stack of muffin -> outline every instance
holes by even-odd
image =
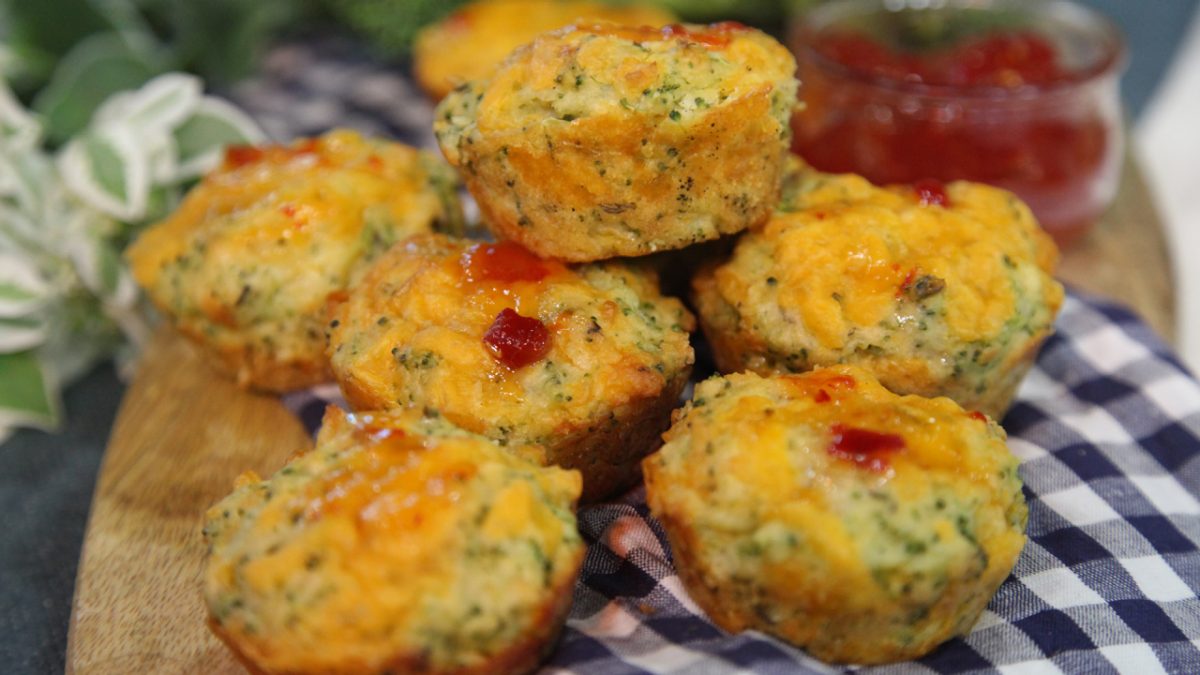
[[[648,501],[666,528],[682,579],[709,616],[726,630],[762,629],[832,661],[870,663],[917,657],[971,625],[1010,570],[1024,542],[1025,508],[1013,458],[997,423],[1050,327],[1063,293],[1051,277],[1054,248],[1021,203],[1002,191],[966,183],[879,188],[857,178],[816,174],[787,155],[797,86],[791,54],[770,37],[739,25],[642,27],[581,23],[539,36],[484,78],[458,87],[439,104],[434,128],[444,154],[474,196],[495,244],[433,231],[459,219],[443,165],[409,149],[340,132],[285,148],[231,150],[225,166],[199,184],[172,218],[146,233],[130,252],[135,274],[155,302],[246,386],[275,391],[310,384],[332,373],[356,414],[331,410],[315,446],[265,482],[250,474],[208,514],[206,596],[213,628],[247,664],[262,672],[517,672],[535,667],[561,627],[584,552],[571,509],[636,485],[645,466]],[[691,300],[720,370],[676,410],[693,366],[693,314],[657,286],[658,255],[745,232],[693,275]],[[687,272],[689,257],[668,257],[669,273]]]

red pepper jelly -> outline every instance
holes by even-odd
[[[1117,79],[1123,64],[1123,46],[1118,32],[1106,18],[1073,3],[1000,0],[982,3],[959,0],[921,5],[882,0],[848,0],[824,5],[804,16],[793,28],[791,44],[797,56],[803,108],[793,118],[794,150],[820,171],[857,173],[878,184],[915,183],[923,179],[979,181],[1013,191],[1029,205],[1043,227],[1063,246],[1083,235],[1104,211],[1115,194],[1122,151],[1122,134]]]
[[[469,282],[482,282],[491,281],[503,283],[509,283],[521,281],[532,282],[540,281],[551,272],[549,265],[532,253],[518,244],[508,241],[504,241],[497,243],[481,243],[473,245],[464,252],[461,258],[461,264]]]
[[[906,447],[903,437],[895,434],[889,434],[835,423],[831,428],[832,437],[828,452],[839,459],[849,461],[861,467],[881,472],[889,468],[888,456],[897,452]]]
[[[509,307],[501,311],[485,334],[482,341],[496,360],[514,370],[539,361],[548,353],[551,345],[550,331],[537,318],[522,316]]]

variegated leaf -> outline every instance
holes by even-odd
[[[146,132],[166,132],[178,126],[192,114],[201,99],[202,85],[198,78],[180,73],[168,73],[154,78],[135,91],[121,93],[109,98],[96,112],[91,123],[91,127],[104,127],[115,124]]]
[[[0,251],[0,318],[14,318],[29,315],[45,304],[52,294],[52,289],[42,277],[39,271],[27,255],[21,255],[14,251]]]
[[[174,131],[177,150],[178,164],[174,180],[182,181],[197,177],[214,168],[220,163],[223,150],[227,145],[261,143],[266,136],[250,117],[235,107],[220,99],[204,96],[192,115]]]
[[[129,221],[138,221],[144,216],[150,185],[150,172],[149,159],[139,146],[139,140],[132,131],[120,126],[115,126],[87,132],[69,143],[58,158],[58,167],[64,183],[83,202],[114,217]]]

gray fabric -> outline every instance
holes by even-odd
[[[60,434],[52,435],[35,431],[20,431],[0,447],[0,513],[5,514],[0,546],[0,670],[9,675],[62,672],[75,575],[96,476],[116,410],[125,388],[107,365],[92,373],[69,390],[66,397],[67,423]]]

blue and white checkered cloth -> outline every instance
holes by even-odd
[[[968,637],[951,641],[920,661],[868,669],[880,673],[1056,672],[1200,673],[1200,385],[1148,328],[1124,309],[1073,294],[1068,297],[1056,328],[1003,424],[1021,461],[1030,513],[1027,545],[1013,571]],[[586,507],[578,515],[589,549],[564,636],[544,669],[549,673],[625,674],[630,673],[767,673],[832,672],[836,670],[775,639],[756,633],[728,635],[709,622],[688,596],[674,570],[662,527],[649,516],[641,488],[616,502]],[[431,108],[405,77],[373,61],[347,44],[288,45],[270,54],[259,77],[239,85],[232,96],[278,138],[315,134],[339,124],[429,147]],[[324,387],[284,399],[314,431],[327,400],[337,399],[337,388]]]

